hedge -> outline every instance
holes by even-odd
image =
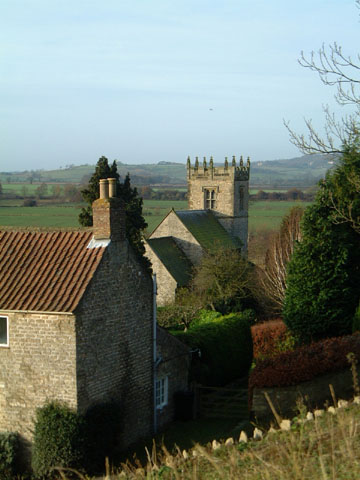
[[[254,325],[251,328],[253,343],[253,354],[255,359],[261,359],[265,357],[272,356],[279,352],[280,345],[284,343],[288,340],[289,331],[283,321],[279,319],[277,319]]]
[[[54,401],[47,404],[43,407],[37,409],[35,424],[33,444],[32,465],[33,470],[36,476],[46,476],[50,474],[53,467],[77,467],[81,466],[84,456],[84,421],[82,417],[63,403]]]
[[[193,349],[200,349],[201,358],[194,354],[191,369],[191,379],[205,385],[210,385],[219,386],[224,385],[247,374],[251,365],[253,351],[250,324],[252,317],[252,312],[242,312],[244,313],[231,314],[224,316],[213,318],[207,322],[202,322],[190,327],[187,331],[177,332],[172,332],[177,338],[187,344]]]
[[[346,336],[326,339],[311,344],[299,347],[291,351],[282,353],[274,357],[267,358],[258,361],[249,378],[249,387],[250,397],[254,388],[271,387],[281,387],[295,385],[302,382],[310,380],[320,375],[341,370],[350,365],[346,357],[349,352],[353,352],[358,360],[360,357],[360,333]]]
[[[0,432],[0,479],[5,480],[14,478],[16,471],[16,464],[19,445],[19,439],[18,434],[10,432]]]

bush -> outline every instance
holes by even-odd
[[[114,450],[117,445],[118,436],[121,429],[121,406],[115,402],[109,402],[95,405],[88,410],[85,415],[86,433],[86,468],[92,471],[99,470],[105,466],[105,457],[112,458]]]
[[[250,322],[252,318],[251,312],[242,312],[212,319],[207,322],[192,326],[185,332],[173,332],[176,337],[188,345],[193,349],[199,348],[201,353],[200,358],[194,354],[191,369],[191,378],[204,385],[213,385],[220,386],[226,384],[247,374],[251,365],[252,357],[252,341],[250,327]]]
[[[281,319],[277,319],[254,325],[251,328],[253,344],[253,354],[255,359],[261,359],[266,357],[273,356],[283,351],[292,349],[293,343],[291,335],[283,321]]]
[[[347,354],[353,352],[357,358],[360,358],[360,334],[355,334],[350,336],[331,338],[297,348],[292,351],[281,353],[274,357],[259,360],[249,376],[249,388],[250,396],[254,388],[271,387],[281,387],[293,385],[310,380],[320,375],[344,369],[348,366]]]
[[[79,467],[83,461],[84,445],[84,422],[83,418],[64,404],[59,402],[51,402],[36,410],[36,415],[33,446],[32,465],[35,475],[40,476],[49,475],[53,467]]]
[[[210,323],[213,321],[222,317],[221,313],[213,310],[207,310],[203,309],[199,311],[197,315],[194,319],[192,323],[192,327],[203,324]]]
[[[19,438],[16,433],[6,432],[0,432],[0,479],[3,480],[12,479],[16,471],[16,463],[19,444]]]

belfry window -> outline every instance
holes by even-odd
[[[216,194],[214,189],[205,189],[205,209],[215,209],[216,207]]]

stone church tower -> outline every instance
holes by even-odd
[[[248,159],[245,166],[241,156],[238,166],[234,155],[230,165],[226,156],[224,166],[219,167],[214,165],[213,158],[211,157],[208,165],[205,156],[201,165],[197,156],[193,167],[188,156],[187,163],[188,201],[189,210],[210,210],[214,213],[221,224],[227,231],[231,235],[240,239],[243,245],[242,249],[244,253],[247,253],[248,234],[248,215],[250,160]]]

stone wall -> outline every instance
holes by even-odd
[[[177,392],[184,392],[189,390],[188,379],[190,363],[190,359],[189,347],[185,345],[165,330],[159,327],[157,328],[157,356],[163,358],[157,369],[157,374],[158,378],[168,376],[168,405],[157,411],[158,424],[159,430],[174,419],[174,394]]]
[[[77,400],[76,371],[75,320],[73,315],[14,313],[0,312],[1,315],[8,316],[9,320],[9,347],[0,347],[0,431],[17,431],[27,440],[31,440],[32,436],[33,424],[36,409],[42,406],[46,401],[55,399],[63,401],[72,407],[76,407]]]
[[[121,444],[125,447],[140,438],[152,434],[153,416],[153,390],[152,377],[153,373],[152,332],[152,280],[150,274],[144,271],[126,241],[110,244],[85,294],[77,311],[77,358],[78,404],[80,411],[84,411],[95,403],[113,400],[120,402],[123,421]]]
[[[252,410],[257,421],[261,423],[267,423],[274,421],[274,417],[263,392],[267,392],[278,413],[286,418],[290,418],[294,416],[298,413],[297,404],[297,399],[302,398],[306,406],[311,409],[316,408],[323,408],[326,401],[329,405],[333,405],[333,401],[330,390],[329,383],[333,386],[337,398],[348,399],[354,395],[352,378],[350,369],[331,373],[317,377],[310,381],[304,382],[294,386],[271,388],[258,388],[254,389],[252,401]]]
[[[171,275],[165,267],[158,257],[153,251],[149,245],[145,241],[146,256],[151,262],[153,270],[156,274],[157,280],[157,306],[163,306],[168,304],[172,304],[175,300],[175,294],[177,286],[177,282]]]
[[[189,210],[202,210],[206,208],[205,201],[205,190],[209,189],[215,191],[216,204],[214,209],[212,210],[228,233],[239,238],[242,242],[244,246],[242,251],[247,252],[248,230],[249,184],[248,180],[239,180],[236,175],[236,167],[230,167],[227,169],[217,167],[212,170],[205,170],[199,166],[198,170],[190,169],[188,177],[188,196]]]
[[[203,252],[201,246],[194,237],[187,229],[178,217],[174,211],[171,211],[168,215],[159,225],[152,234],[150,238],[155,238],[171,236],[176,242],[193,264],[198,264],[202,256]]]

